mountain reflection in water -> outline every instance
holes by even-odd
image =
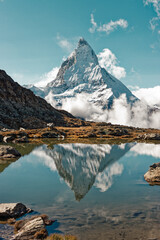
[[[117,175],[121,175],[123,169],[123,165],[116,162],[125,154],[127,153],[134,144],[130,143],[118,145],[100,144],[82,144],[77,143],[73,144],[62,144],[54,145],[54,149],[48,149],[46,145],[39,147],[31,153],[42,158],[46,165],[53,171],[58,171],[59,175],[63,178],[70,188],[74,191],[76,200],[81,200],[94,184],[101,191],[105,191],[111,186],[113,181],[113,177]]]
[[[14,146],[21,152],[22,157],[14,162],[0,162],[0,202],[22,202],[36,211],[47,214],[52,218],[57,220],[59,224],[57,230],[63,233],[76,235],[81,240],[94,240],[99,239],[103,240],[110,239],[124,239],[122,233],[126,235],[125,239],[140,239],[144,240],[149,239],[159,239],[160,234],[160,230],[159,226],[160,222],[160,205],[159,201],[160,195],[160,186],[151,187],[142,177],[152,163],[160,161],[160,144],[133,143],[119,144],[121,145],[111,144],[82,144],[78,143],[72,144],[62,144],[49,142],[49,145],[39,145],[21,144]]]

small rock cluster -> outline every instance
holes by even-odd
[[[2,145],[0,145],[0,159],[6,159],[19,158],[21,155],[16,149],[10,146]]]
[[[160,134],[158,133],[146,133],[142,134],[139,134],[137,137],[137,139],[150,140],[160,140]]]
[[[26,134],[23,130],[21,133],[21,130],[18,134],[12,133],[5,135],[6,136],[0,135],[0,142],[9,143],[9,142],[18,143],[24,143],[29,142],[27,132]]]
[[[51,224],[55,221],[49,220],[48,216],[43,214],[44,215],[33,216],[30,218],[26,218],[23,220],[16,221],[16,218],[18,218],[28,213],[32,212],[32,210],[26,207],[24,204],[20,203],[4,203],[0,204],[0,221],[4,221],[9,224],[13,225],[14,224],[15,235],[10,239],[15,240],[20,240],[45,239],[48,235],[48,233],[46,229],[46,226],[53,225]]]

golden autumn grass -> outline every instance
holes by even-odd
[[[3,132],[1,130],[0,135],[1,135],[5,136],[14,134],[18,136],[20,134],[24,132],[28,135],[29,141],[40,142],[44,142],[42,141],[44,134],[53,134],[55,133],[59,139],[69,139],[73,141],[73,142],[78,140],[79,141],[82,139],[86,139],[117,140],[121,140],[125,142],[129,142],[137,140],[138,141],[142,141],[145,139],[145,135],[148,134],[156,134],[160,135],[160,130],[155,129],[151,129],[137,128],[119,125],[114,125],[107,123],[95,123],[91,122],[89,126],[64,127],[45,128],[39,129],[21,130],[15,130]]]

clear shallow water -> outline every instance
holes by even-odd
[[[143,178],[144,173],[148,170],[149,166],[155,162],[160,162],[160,145],[156,144],[143,144],[130,143],[118,145],[100,144],[57,144],[48,146],[46,145],[27,147],[30,145],[21,145],[20,151],[25,155],[9,165],[0,165],[0,202],[22,202],[33,209],[42,213],[45,213],[57,221],[53,227],[56,232],[75,234],[81,239],[156,239],[160,239],[160,231],[159,227],[160,221],[160,186],[150,186]]]

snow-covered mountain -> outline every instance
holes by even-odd
[[[30,88],[34,93],[43,97],[52,105],[59,108],[65,108],[65,104],[72,104],[72,99],[74,103],[75,98],[85,98],[88,103],[95,105],[103,109],[109,108],[113,105],[113,100],[119,98],[122,94],[126,95],[127,102],[134,103],[137,99],[125,85],[120,81],[107,72],[105,69],[100,67],[97,57],[90,45],[82,38],[78,41],[78,46],[68,58],[63,62],[55,79],[48,84],[43,90],[34,87]]]

